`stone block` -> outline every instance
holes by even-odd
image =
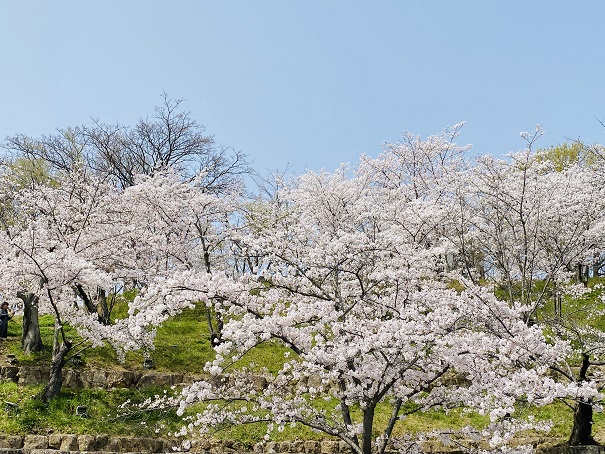
[[[279,443],[278,443],[276,447],[277,447],[279,453],[287,453],[291,452],[290,449],[290,442],[281,442]]]
[[[95,445],[94,443],[95,450],[104,451],[114,451],[106,448],[106,447],[109,442],[110,438],[110,436],[106,434],[97,434],[95,437]]]
[[[0,369],[0,376],[4,379],[8,381],[14,382],[18,382],[18,377],[19,367],[10,365],[8,366],[2,366]]]
[[[289,453],[304,453],[304,441],[294,441],[290,443]]]
[[[157,387],[166,386],[170,386],[174,383],[178,383],[183,380],[181,375],[180,381],[172,374],[150,372],[146,374],[142,375],[138,381],[137,386],[142,388],[146,387],[159,386]]]
[[[24,439],[22,436],[14,435],[11,435],[0,438],[0,449],[21,449],[24,443]]]
[[[48,436],[42,435],[26,435],[24,439],[23,449],[31,450],[32,449],[48,449],[49,444],[49,440]]]
[[[210,378],[206,375],[200,374],[194,374],[192,375],[187,375],[183,377],[183,383],[188,384],[195,382],[204,381],[206,381]]]
[[[304,444],[304,452],[307,454],[320,454],[321,452],[321,444],[317,441],[305,441]]]
[[[167,453],[171,453],[175,450],[173,448],[179,445],[179,442],[175,439],[161,439],[163,444],[163,447],[162,452]]]
[[[88,388],[92,387],[93,375],[93,371],[88,369],[87,369],[80,371],[79,378],[83,388]]]
[[[66,435],[60,434],[50,434],[48,437],[48,445],[49,449],[57,450],[61,449],[61,445],[62,441],[65,436]]]
[[[164,444],[163,440],[159,439],[140,437],[142,438],[134,438],[122,439],[123,444],[123,450],[131,452],[146,453],[150,453],[163,452]],[[127,439],[127,446],[124,445]]]
[[[201,452],[213,454],[231,454],[232,450],[226,446],[225,442],[216,440],[211,441],[208,449],[202,449],[196,448],[196,441],[191,442],[188,440],[183,440],[180,444],[181,449],[185,451],[197,452]]]
[[[77,437],[78,443],[78,449],[81,451],[97,451],[96,444],[96,439],[94,435],[84,434],[86,435],[80,435]]]
[[[105,388],[107,381],[107,372],[104,370],[96,369],[92,371],[92,377],[91,386],[95,388]]]
[[[65,451],[59,451],[52,449],[32,449],[27,451],[27,454],[70,454]]]
[[[191,445],[190,449],[195,452],[207,452],[211,450],[213,446],[212,441],[206,438],[201,438],[199,439],[191,440]],[[165,446],[171,447],[174,446],[179,446],[181,442],[174,440],[170,441],[166,441]]]
[[[131,371],[110,371],[107,376],[107,382],[105,387],[109,389],[114,388],[129,388],[135,385],[135,384],[138,379],[137,375]]]
[[[164,439],[158,438],[148,438],[147,441],[148,445],[150,449],[150,452],[155,453],[160,453],[164,452],[164,450],[166,443]]]
[[[134,450],[132,449],[133,445],[132,438],[130,437],[115,437],[120,440],[119,441],[120,444],[122,448],[121,451],[124,452],[131,452]]]
[[[108,439],[104,446],[104,450],[106,451],[113,452],[122,452],[122,438],[120,437],[108,437]]]
[[[323,441],[321,444],[321,453],[324,454],[331,454],[338,453],[339,451],[339,441],[328,440],[327,441]]]
[[[22,385],[34,385],[48,382],[49,378],[50,370],[48,367],[40,366],[42,367],[34,366],[21,366],[17,375],[18,377],[18,383]]]
[[[264,453],[269,451],[266,451],[266,446],[268,443],[259,442],[255,444],[254,443],[253,450],[252,448],[253,453],[258,454]]]
[[[63,382],[63,387],[71,389],[81,389],[83,386],[81,379],[81,371],[77,371],[69,369],[64,371]]]
[[[61,441],[60,450],[65,451],[77,451],[79,448],[78,436],[70,434],[66,434],[65,436],[64,434]]]

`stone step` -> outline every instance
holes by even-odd
[[[16,435],[0,437],[0,454],[19,451],[24,453],[47,454],[56,454],[64,452],[94,452],[113,453],[138,452],[153,453],[174,452],[179,450],[174,448],[180,446],[180,442],[168,439],[147,437],[136,437],[100,435],[49,434],[51,435],[28,435],[22,436]]]
[[[100,451],[68,451],[49,449],[11,449],[5,448],[0,450],[0,454],[149,454],[145,451],[141,452],[138,451],[134,452],[122,452]],[[182,451],[172,451],[171,454],[182,454]]]
[[[214,454],[279,454],[283,453],[294,454],[351,454],[350,448],[342,441],[330,440],[316,441],[306,440],[279,442],[264,442],[258,443],[253,446],[246,446],[238,442],[223,441],[197,440],[190,442],[183,442],[172,439],[145,437],[136,437],[101,435],[50,434],[50,435],[0,436],[0,454],[49,454],[84,453],[88,454],[163,453],[178,454],[185,451],[191,454],[197,453]]]
[[[0,449],[0,454],[78,454],[82,453],[91,454],[127,454],[125,453],[116,453],[104,451],[67,451],[48,449]]]
[[[190,383],[210,378],[206,375],[163,372],[152,370],[110,370],[91,368],[72,368],[66,367],[63,372],[63,387],[71,389],[94,388],[112,389],[119,388],[126,388],[137,389],[151,387],[166,387],[192,384]],[[50,371],[49,366],[34,366],[0,365],[0,379],[24,385],[36,385],[48,383]],[[259,374],[250,377],[258,390],[266,386],[267,379]],[[228,375],[220,375],[212,378],[213,380],[224,381],[230,379]]]
[[[64,374],[63,386],[70,389],[97,388],[111,389],[116,388],[142,388],[155,386],[166,387],[177,385],[189,384],[197,380],[203,379],[203,376],[178,373],[171,373],[152,371],[109,370],[89,368],[74,369],[65,367]],[[35,385],[47,383],[50,371],[49,366],[27,366],[1,365],[0,370],[0,379],[24,385]]]

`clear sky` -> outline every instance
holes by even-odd
[[[282,169],[290,162],[294,171],[334,169],[342,162],[356,162],[360,154],[378,155],[381,143],[397,141],[405,130],[425,137],[461,121],[467,121],[459,142],[473,144],[474,153],[500,154],[524,148],[518,133],[541,123],[546,132],[538,145],[546,146],[572,139],[605,144],[605,129],[596,119],[605,119],[605,3],[601,0],[564,1],[558,0],[457,1],[383,0],[271,0],[164,0],[105,0],[101,1],[63,0],[0,1],[0,138],[19,133],[35,136],[52,133],[56,128],[91,123],[91,116],[107,123],[131,124],[153,112],[162,92],[186,100],[185,107],[219,143],[247,152],[258,171]]]

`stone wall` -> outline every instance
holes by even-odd
[[[209,377],[198,375],[178,373],[166,373],[153,370],[113,370],[95,369],[86,367],[74,368],[66,367],[63,372],[63,386],[70,389],[95,388],[111,389],[116,388],[144,388],[153,386],[166,387],[190,384],[197,380],[202,380]],[[48,383],[50,370],[48,366],[30,366],[6,365],[0,367],[0,379],[14,382],[23,385],[33,385]],[[266,385],[266,378],[260,375],[251,377],[254,384],[258,389],[263,389]],[[220,375],[212,378],[216,381],[221,382],[230,379],[229,375]]]
[[[43,452],[51,452],[55,454],[62,452],[114,452],[118,453],[125,452],[151,453],[174,452],[173,448],[179,445],[173,440],[167,440],[159,438],[142,438],[101,435],[82,435],[60,434],[52,434],[50,435],[0,436],[0,450],[6,450],[25,453]]]
[[[184,444],[178,441],[160,438],[143,438],[102,435],[86,435],[53,434],[49,435],[0,436],[0,454],[59,454],[68,452],[137,453],[170,453],[181,452],[215,454],[235,454],[239,453],[262,454],[277,454],[281,453],[298,454],[349,454],[352,452],[344,442],[334,441],[303,441],[259,443],[253,446],[246,446],[236,442],[222,441],[200,441]]]
[[[119,388],[143,388],[153,386],[169,386],[189,383],[202,377],[177,373],[164,373],[152,371],[107,370],[86,368],[74,369],[65,368],[63,387],[74,389],[89,388],[102,388],[106,389]],[[14,382],[23,385],[34,385],[48,382],[49,374],[49,368],[44,366],[23,366],[10,365],[0,367],[0,379]]]
[[[156,453],[227,454],[351,454],[351,450],[345,442],[331,440],[313,441],[265,442],[249,446],[237,442],[200,440],[186,443],[173,439],[100,435],[49,434],[51,435],[0,436],[0,454],[38,454],[97,453],[101,454],[118,453],[139,453],[152,454]],[[605,454],[604,446],[588,446],[568,447],[561,445],[553,446],[555,440],[542,438],[524,441],[535,446],[537,454]],[[461,454],[458,448],[434,442],[422,445],[424,452],[435,454]]]

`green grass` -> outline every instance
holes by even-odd
[[[155,343],[155,349],[148,352],[129,352],[126,356],[126,360],[123,364],[119,363],[115,351],[109,346],[90,348],[82,353],[87,366],[108,369],[116,368],[137,369],[141,368],[144,356],[152,357],[157,370],[190,373],[199,373],[206,361],[214,359],[214,352],[211,348],[204,313],[205,308],[200,307],[195,309],[185,309],[182,314],[167,321],[158,329],[158,333]],[[21,363],[25,365],[50,363],[54,329],[54,319],[50,316],[41,316],[39,320],[42,339],[46,349],[42,352],[26,355],[21,352],[18,340],[21,332],[21,317],[15,317],[9,324],[9,342],[7,346],[7,353],[15,354]],[[80,338],[74,329],[67,327],[66,331],[69,338],[77,342]]]
[[[120,389],[122,390],[105,391],[98,389],[88,389],[76,391],[64,390],[47,405],[35,398],[42,387],[22,386],[12,383],[0,383],[0,434],[43,434],[51,432],[79,434],[105,433],[115,435],[164,436],[180,427],[182,423],[173,410],[155,411],[135,411],[135,405],[164,391],[156,389],[147,389],[143,391]],[[80,405],[86,405],[89,418],[84,418],[76,414],[76,408]],[[121,405],[129,399],[132,403],[129,410],[122,409]],[[14,410],[6,406],[6,402],[16,403],[18,408]]]
[[[158,328],[153,350],[146,352],[140,351],[127,353],[125,363],[119,363],[115,351],[109,346],[90,348],[82,353],[87,366],[95,368],[114,369],[114,368],[141,369],[144,357],[153,358],[155,370],[197,374],[202,373],[204,364],[214,359],[215,355],[210,343],[205,313],[206,307],[200,304],[195,309],[186,309],[179,315],[168,320]],[[46,364],[50,363],[54,329],[54,319],[50,316],[41,316],[39,320],[42,339],[47,349],[43,352],[26,355],[21,352],[19,342],[21,318],[17,316],[9,324],[9,341],[7,353],[15,354],[21,364],[27,365],[36,364]],[[283,355],[288,349],[278,342],[265,342],[246,353],[236,366],[245,366],[254,370],[266,369],[273,373],[283,365]],[[81,340],[73,328],[67,327],[66,332],[71,339],[75,341]]]

